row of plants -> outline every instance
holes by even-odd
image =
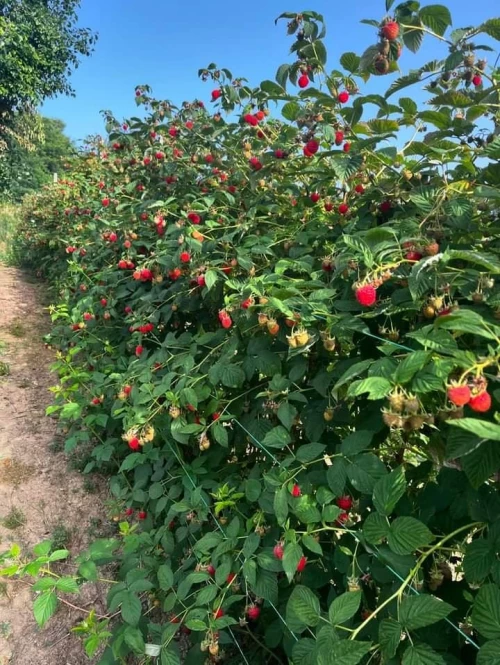
[[[17,548],[3,556],[11,561],[4,574],[38,574],[35,614],[41,625],[56,611],[58,594],[99,578],[99,566],[112,567],[117,577],[108,594],[109,617],[90,616],[78,627],[90,656],[109,641],[100,663],[146,662],[159,656],[162,665],[212,663],[374,664],[407,665],[499,664],[500,647],[500,440],[498,370],[500,355],[500,197],[499,70],[483,58],[500,38],[500,18],[450,33],[451,15],[445,6],[386,0],[386,18],[371,21],[375,42],[360,55],[343,53],[338,70],[327,67],[324,22],[318,13],[284,14],[293,60],[257,88],[212,63],[198,73],[208,86],[207,98],[176,106],[156,99],[146,84],[135,92],[141,116],[121,121],[106,113],[108,139],[94,142],[69,165],[63,180],[24,201],[24,219],[12,250],[17,259],[49,279],[57,290],[48,342],[56,351],[53,413],[66,430],[66,451],[90,446],[92,455],[85,471],[109,474],[116,534],[79,555],[77,577],[59,577],[51,562],[69,555],[44,545],[29,564]],[[444,57],[416,67],[413,61],[424,37],[441,41]],[[392,76],[386,95],[362,95],[369,76]],[[411,73],[394,77],[402,58],[411,62]],[[411,96],[417,87],[427,98],[421,109]]]

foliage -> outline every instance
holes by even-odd
[[[46,98],[60,93],[67,94],[72,92],[68,79],[70,72],[78,66],[80,57],[90,55],[96,37],[89,29],[76,27],[76,11],[80,0],[3,0],[0,5],[0,112],[2,116],[10,114],[14,111],[34,107]]]
[[[96,543],[78,559],[78,582],[97,579],[99,565],[115,562],[117,581],[108,594],[109,614],[121,613],[102,663],[123,663],[158,644],[162,665],[180,663],[178,634],[191,645],[184,663],[429,664],[497,662],[500,636],[498,367],[500,338],[499,106],[499,72],[476,57],[499,33],[499,19],[445,35],[452,20],[445,6],[385,2],[396,20],[372,21],[380,39],[361,55],[343,54],[340,69],[328,70],[322,17],[312,12],[286,14],[295,62],[280,66],[276,78],[255,88],[212,63],[199,74],[213,86],[213,114],[198,100],[178,108],[154,98],[146,85],[136,89],[136,101],[148,114],[120,123],[107,113],[109,140],[76,159],[62,182],[28,198],[14,250],[21,261],[49,277],[59,288],[60,302],[52,307],[53,330],[48,341],[57,349],[55,403],[49,409],[69,428],[65,449],[92,444],[92,458],[85,471],[109,472],[117,537]],[[361,94],[366,78],[395,71],[402,46],[414,52],[431,33],[449,46],[448,58],[424,65],[392,82],[386,96]],[[398,90],[422,80],[431,98],[422,111],[410,96],[396,97]]]
[[[54,173],[60,173],[63,169],[65,161],[76,152],[70,140],[64,133],[65,125],[61,120],[42,117],[40,121],[40,133],[27,145],[20,144],[17,136],[12,136],[7,140],[8,148],[5,152],[0,153],[0,199],[19,201],[28,192],[38,190],[44,185],[52,181]],[[27,117],[20,116],[23,120]]]

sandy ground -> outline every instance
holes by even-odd
[[[106,518],[101,493],[90,493],[85,489],[83,477],[76,471],[70,471],[64,453],[52,451],[56,433],[55,421],[45,416],[45,409],[52,399],[47,387],[57,382],[49,368],[54,356],[43,344],[42,337],[50,324],[43,309],[44,287],[18,270],[0,266],[0,551],[6,551],[12,542],[19,543],[26,554],[34,544],[57,535],[64,538],[73,558],[83,548]],[[80,640],[70,632],[71,628],[85,617],[85,613],[62,604],[54,618],[41,630],[37,627],[32,614],[33,593],[29,585],[0,578],[0,665],[78,665],[90,662],[84,654]],[[65,596],[66,600],[85,609],[95,607],[97,612],[105,614],[105,587],[88,583],[80,596]],[[73,569],[70,559],[65,569]]]

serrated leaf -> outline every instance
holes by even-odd
[[[405,597],[401,604],[399,616],[399,620],[403,627],[408,630],[415,630],[436,623],[444,618],[454,610],[453,606],[431,595],[422,594],[418,596]]]
[[[491,542],[484,538],[480,538],[468,544],[466,548],[463,563],[464,574],[467,581],[471,584],[476,584],[482,582],[489,574],[493,565],[496,561],[495,550]]]
[[[45,591],[33,602],[33,611],[36,622],[42,628],[54,614],[58,606],[58,601],[56,593],[53,591]]]
[[[355,615],[359,608],[362,596],[361,591],[356,591],[354,592],[346,592],[334,599],[329,608],[329,619],[332,624],[340,624],[344,623],[350,619]]]
[[[121,606],[121,615],[124,621],[132,626],[136,626],[140,619],[142,611],[142,605],[137,595],[132,592],[125,592],[122,599]]]
[[[477,631],[484,637],[488,639],[496,639],[500,638],[500,591],[499,587],[493,584],[487,584],[480,588],[474,602],[471,616],[472,624]]]
[[[403,467],[400,466],[385,476],[379,479],[375,486],[373,494],[373,502],[376,509],[382,516],[390,516],[398,502],[405,493],[407,485]]]
[[[287,543],[285,546],[282,561],[283,568],[288,578],[289,582],[291,582],[295,575],[298,563],[303,555],[303,551],[299,545],[295,543]]]
[[[309,638],[304,638],[295,643],[292,649],[292,659],[293,665],[315,665],[314,654],[316,646],[316,640]]]
[[[288,102],[283,105],[281,110],[282,116],[287,120],[292,122],[296,120],[300,114],[301,108],[299,104],[295,102]]]
[[[392,385],[390,381],[381,377],[370,377],[365,379],[354,381],[349,387],[347,394],[348,397],[353,397],[368,393],[368,400],[376,400],[384,398],[392,390]]]
[[[159,585],[162,590],[166,591],[170,589],[173,585],[174,581],[174,577],[173,573],[171,569],[167,564],[164,564],[159,567],[157,572],[158,580]]]
[[[486,642],[479,651],[477,656],[476,665],[500,665],[500,639]]]
[[[449,425],[465,430],[485,440],[500,441],[500,425],[494,423],[473,418],[462,418],[464,419],[451,420],[447,421]]]
[[[335,458],[331,466],[328,467],[327,474],[327,481],[328,485],[336,497],[343,494],[347,478],[347,463],[341,458],[339,459]]]
[[[378,544],[387,538],[390,527],[386,519],[380,513],[371,513],[365,520],[362,526],[363,530],[363,534],[368,542],[372,544]]]
[[[379,625],[379,641],[382,652],[387,659],[391,659],[395,656],[401,640],[402,628],[401,624],[395,620],[390,618],[388,619],[383,619]]]
[[[419,644],[415,645],[411,645],[405,650],[402,661],[402,665],[445,665],[445,662],[442,656],[435,651],[427,644]]]
[[[332,665],[357,665],[361,660],[371,649],[371,642],[367,642],[346,640],[341,640],[332,644],[328,663]]]
[[[140,655],[145,653],[145,645],[143,636],[141,630],[137,628],[131,626],[127,626],[123,634],[125,642],[132,650],[136,655]]]
[[[238,388],[242,386],[245,380],[245,374],[242,368],[232,364],[228,364],[230,365],[225,365],[220,368],[220,380],[224,386],[232,388]]]
[[[480,30],[496,40],[500,41],[500,18],[493,18],[486,21],[480,26]]]
[[[297,585],[293,590],[288,601],[286,610],[287,618],[291,615],[305,626],[317,626],[320,621],[320,604],[318,599],[314,593],[308,587],[301,585]]]
[[[283,487],[275,492],[273,505],[276,518],[279,525],[283,526],[288,516],[288,493],[286,487]]]
[[[291,438],[289,432],[282,426],[277,426],[267,433],[264,438],[262,442],[266,448],[267,447],[281,449],[287,446],[291,442]]]
[[[461,459],[462,466],[469,481],[473,488],[477,489],[497,471],[500,466],[500,448],[497,442],[486,441],[479,446],[469,454]]]
[[[340,58],[340,63],[343,68],[347,71],[351,73],[357,73],[361,58],[352,52],[345,52]]]
[[[445,33],[446,29],[452,24],[452,20],[450,12],[446,6],[440,5],[426,5],[419,10],[419,17],[422,23],[436,33],[441,36]]]
[[[432,533],[424,523],[412,517],[398,517],[390,526],[388,537],[388,543],[391,550],[397,554],[402,555],[409,554],[416,550],[429,544],[434,538]]]

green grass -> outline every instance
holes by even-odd
[[[7,203],[0,203],[0,260],[8,262],[9,260],[9,248],[11,239],[14,237],[19,220],[20,209],[19,206]]]

